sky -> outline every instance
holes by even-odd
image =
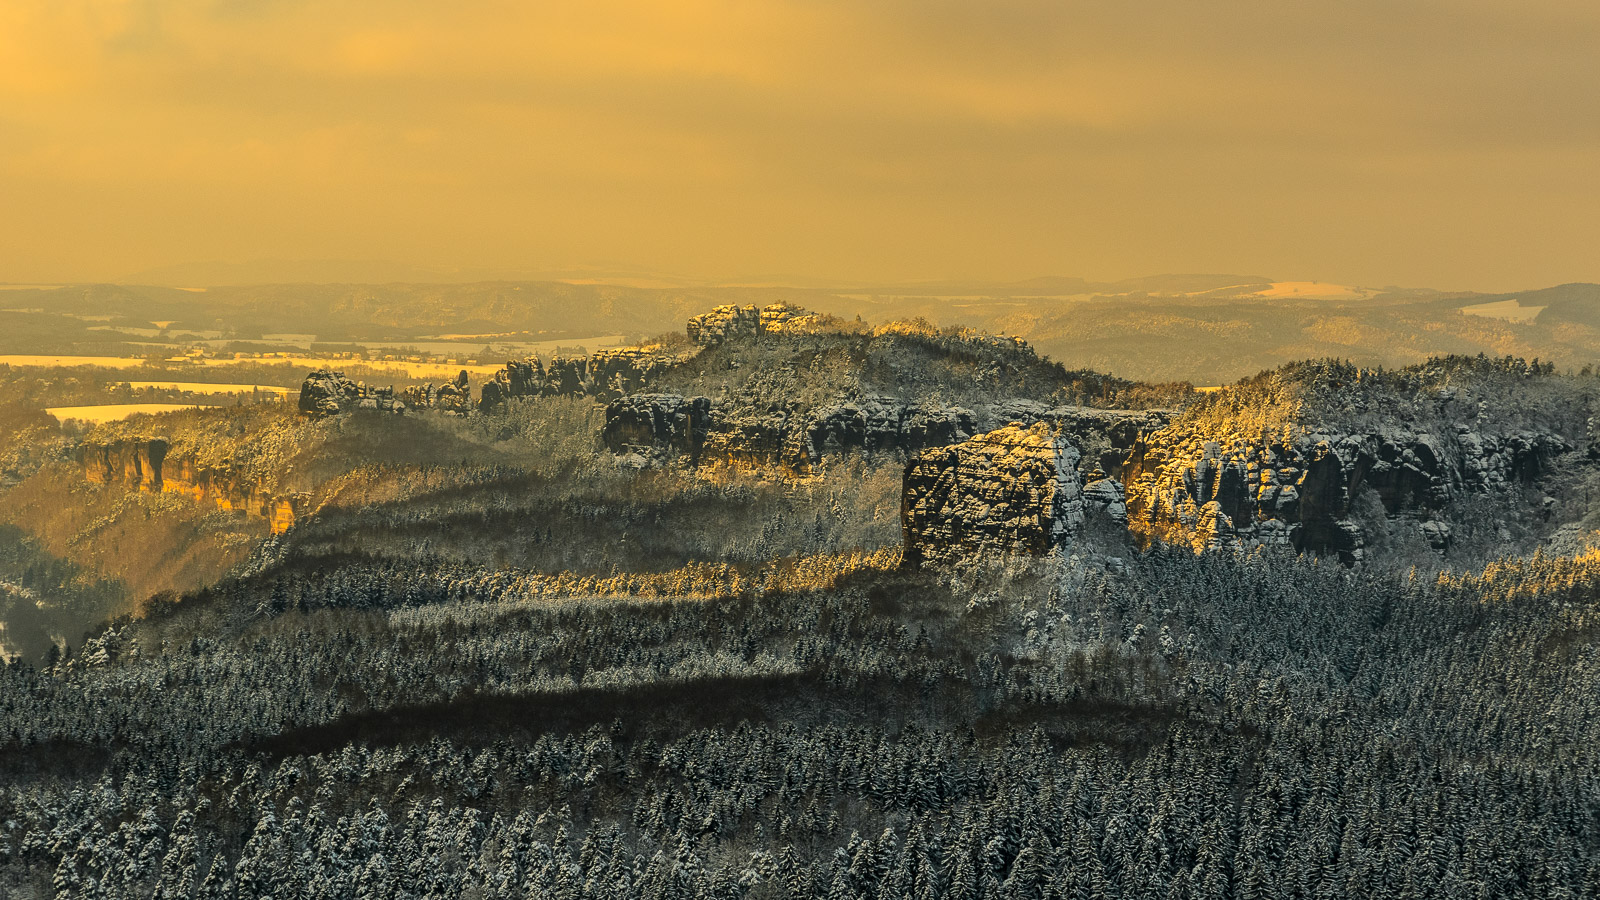
[[[155,268],[208,260],[380,260],[464,270],[654,272],[715,280],[1014,280],[1052,274],[1111,279],[1169,272],[1233,272],[1353,284],[1506,291],[1600,277],[1600,11],[1592,0],[1353,0],[1334,4],[1172,0],[738,0],[519,0],[5,0],[0,5],[0,282],[118,280]]]

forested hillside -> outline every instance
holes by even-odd
[[[327,370],[310,374],[299,402],[198,409],[79,429],[33,416],[39,402],[106,391],[93,379],[8,375],[17,397],[0,438],[0,615],[13,660],[0,666],[0,896],[94,898],[1074,898],[1593,897],[1600,889],[1600,582],[1592,431],[1596,378],[1517,358],[1445,357],[1395,371],[1330,360],[1283,366],[1213,393],[1064,367],[1018,341],[913,321],[878,326],[778,307],[721,309],[644,348],[517,362],[477,385],[379,387]]]
[[[868,564],[829,584],[689,600],[549,599],[447,567],[342,567],[308,578],[269,577],[218,592],[203,608],[113,629],[56,667],[5,671],[4,877],[13,896],[1012,897],[1130,896],[1587,897],[1600,881],[1595,748],[1599,562],[1540,560],[1438,582],[1368,574],[1286,557],[1241,558],[1163,551],[1109,569],[1069,560],[950,579],[900,576]]]

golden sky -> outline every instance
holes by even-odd
[[[1338,3],[1057,0],[582,0],[0,0],[0,281],[115,279],[149,268],[201,260],[356,259],[529,272],[598,266],[720,279],[808,277],[878,280],[1232,272],[1355,283],[1506,290],[1600,277],[1600,12],[1594,0],[1352,0]]]

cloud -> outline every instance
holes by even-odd
[[[1111,276],[1176,269],[1255,270],[1348,281],[1426,281],[1503,286],[1584,277],[1597,227],[1574,199],[1597,182],[1583,159],[1599,149],[1600,15],[1589,3],[1357,2],[1346,4],[868,0],[500,2],[233,0],[16,0],[0,6],[0,196],[37,214],[0,227],[20,277],[97,277],[195,258],[402,257],[449,265],[561,265],[601,257],[715,275],[776,270],[872,278],[1069,273]],[[1539,251],[1514,259],[1493,250],[1541,236]]]

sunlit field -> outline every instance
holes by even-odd
[[[201,404],[145,403],[143,404],[113,404],[46,408],[46,412],[61,422],[78,421],[94,424],[121,420],[137,414],[154,414],[179,410],[199,408]]]
[[[326,357],[295,357],[212,359],[205,360],[200,364],[209,367],[220,367],[234,365],[292,365],[303,369],[357,367],[379,371],[393,372],[415,378],[450,379],[463,370],[475,376],[493,376],[504,364],[482,364],[470,365],[397,361],[375,361]]]
[[[145,360],[141,358],[87,356],[19,355],[0,355],[0,365],[7,365],[15,367],[93,367],[116,368],[135,368],[145,364]]]
[[[1467,315],[1498,319],[1515,323],[1525,323],[1534,321],[1540,313],[1545,310],[1547,306],[1523,306],[1517,298],[1463,307],[1460,311]]]
[[[279,386],[252,384],[189,382],[167,381],[131,381],[126,383],[133,389],[166,389],[201,394],[238,394],[269,393],[283,396],[293,393],[292,389]]]
[[[1334,299],[1338,300],[1359,299],[1371,295],[1371,292],[1343,285],[1318,282],[1274,282],[1268,289],[1257,292],[1255,296],[1265,298]]]
[[[331,368],[361,369],[419,379],[452,379],[462,370],[479,377],[492,377],[504,364],[463,364],[351,359],[325,356],[300,356],[266,357],[249,356],[240,358],[208,359],[182,364],[212,368],[243,365],[290,366],[300,369]],[[56,355],[0,355],[0,364],[17,368],[84,367],[128,369],[146,366],[148,361],[140,358]],[[286,388],[255,385],[220,385],[201,382],[151,382],[129,382],[134,387],[165,387],[207,393],[249,393],[252,389],[284,392]]]

